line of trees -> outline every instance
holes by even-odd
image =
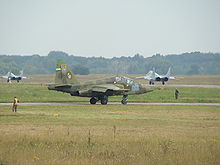
[[[220,75],[220,53],[205,53],[197,52],[185,53],[178,55],[173,54],[164,56],[159,54],[154,55],[146,58],[139,54],[137,54],[131,57],[114,57],[110,59],[102,57],[83,57],[71,55],[61,51],[51,51],[48,56],[32,55],[28,56],[8,55],[0,55],[0,74],[6,74],[9,70],[16,74],[18,74],[20,70],[24,70],[24,74],[49,74],[54,73],[54,69],[56,64],[59,60],[68,64],[75,74],[115,74],[113,75],[122,74],[145,74],[154,67],[158,73],[162,74],[166,72],[171,65],[172,68],[172,73],[175,74],[189,75],[191,74],[195,75],[199,74],[208,75]]]

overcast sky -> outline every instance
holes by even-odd
[[[117,56],[132,56],[137,53],[146,57],[158,53],[165,55],[174,53],[176,54],[195,51],[208,52],[220,52],[220,0],[0,0],[0,54],[12,54],[31,55],[33,54],[46,55],[53,50],[58,50],[66,52],[70,54],[89,57],[94,56],[112,57]]]

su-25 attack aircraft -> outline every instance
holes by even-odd
[[[80,84],[70,70],[66,64],[58,64],[56,68],[56,71],[55,84],[53,84],[49,85],[48,89],[50,90],[54,90],[68,93],[72,96],[87,97],[91,97],[90,102],[92,104],[96,104],[96,102],[100,100],[103,105],[107,104],[108,102],[108,97],[110,96],[119,95],[123,95],[121,103],[123,104],[127,104],[128,100],[128,95],[142,94],[144,93],[151,92],[152,90],[143,85],[136,83],[132,80],[126,77],[114,77],[103,79],[97,79],[99,80],[85,82],[84,84]]]
[[[11,80],[15,80],[19,83],[20,80],[28,78],[21,75],[23,75],[23,71],[20,71],[20,75],[17,76],[12,73],[13,72],[8,72],[7,75],[1,77],[7,79],[7,82],[10,83],[11,83]]]
[[[156,81],[161,81],[164,86],[165,82],[169,80],[170,79],[175,79],[177,78],[173,77],[170,76],[171,72],[171,67],[167,70],[169,71],[165,74],[167,75],[160,75],[154,71],[156,70],[154,69],[149,71],[146,75],[147,76],[137,77],[135,78],[138,79],[142,79],[149,80],[149,84],[151,85],[152,84],[153,86],[155,80]]]

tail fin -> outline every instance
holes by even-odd
[[[55,83],[58,84],[79,84],[79,83],[69,68],[66,64],[57,64],[56,68],[56,72]]]
[[[11,72],[8,72],[6,75],[8,78],[11,74]]]
[[[157,77],[156,72],[154,67],[153,66],[152,75],[152,79],[156,78]]]
[[[20,71],[20,76],[23,76],[23,70]]]
[[[165,76],[168,77],[170,77],[171,71],[171,67],[169,67],[168,71]]]

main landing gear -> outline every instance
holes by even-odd
[[[93,96],[90,100],[90,104],[96,104],[97,101],[99,101],[95,98]]]
[[[98,98],[92,97],[90,100],[90,104],[96,104],[96,102],[100,100],[102,105],[106,105],[108,102],[108,96],[104,95],[105,96],[102,96]]]
[[[154,85],[154,81],[151,81],[150,79],[149,84],[150,85]]]
[[[103,96],[97,98],[93,97],[90,99],[90,104],[96,104],[98,100],[99,101],[100,100],[102,105],[106,105],[108,102],[108,96],[107,95],[103,95]],[[124,105],[126,105],[128,102],[128,95],[123,95],[121,103]]]

